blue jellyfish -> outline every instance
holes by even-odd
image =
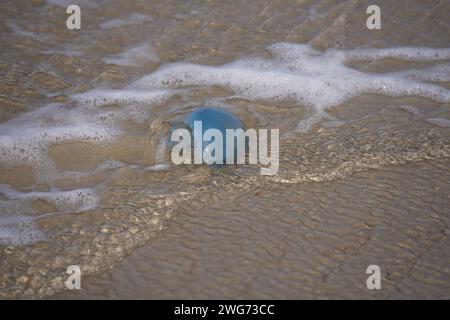
[[[226,129],[240,129],[245,130],[243,124],[236,116],[229,112],[217,108],[205,107],[206,108],[201,108],[194,111],[189,114],[185,121],[185,125],[188,126],[193,134],[194,143],[197,143],[203,147],[201,149],[203,153],[214,140],[214,137],[211,142],[203,142],[203,134],[209,129],[217,129],[222,133],[223,141],[223,163],[225,163],[227,158],[227,144],[226,133]],[[202,129],[201,136],[195,134],[194,129],[194,122],[201,121],[202,125]],[[234,139],[234,160],[236,160],[237,154],[237,136]]]

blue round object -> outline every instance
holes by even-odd
[[[227,143],[226,138],[226,129],[241,129],[245,130],[243,125],[241,121],[233,114],[228,112],[221,109],[208,107],[204,108],[198,109],[189,114],[184,123],[190,128],[193,133],[194,129],[194,121],[202,121],[202,137],[198,137],[194,135],[195,143],[198,143],[202,145],[203,152],[209,144],[208,142],[203,142],[202,138],[204,133],[209,129],[215,129],[219,130],[222,134],[223,138],[223,162],[225,163],[227,157],[226,152],[226,147]],[[236,139],[235,140],[234,150],[235,158],[237,152]]]

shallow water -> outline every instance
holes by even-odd
[[[55,297],[195,298],[424,297],[446,298],[450,296],[448,242],[449,197],[448,175],[450,103],[450,5],[449,1],[382,1],[382,30],[370,31],[365,26],[367,1],[258,1],[247,3],[245,15],[238,3],[192,1],[144,2],[138,1],[82,2],[82,30],[70,31],[65,28],[65,1],[2,2],[0,33],[0,209],[0,297],[48,297],[64,289],[66,266],[79,264],[84,275],[82,292],[67,292]],[[167,140],[170,126],[204,103],[221,107],[238,115],[249,128],[280,128],[280,170],[276,176],[259,176],[259,167],[249,165],[220,168],[194,165],[174,166],[170,162]],[[365,288],[365,268],[372,263],[382,267],[384,289],[376,293]]]
[[[113,270],[86,279],[80,292],[73,291],[56,297],[61,298],[142,298],[255,299],[282,298],[302,299],[331,298],[448,298],[450,269],[448,217],[448,163],[443,160],[368,171],[332,182],[299,184],[294,189],[291,185],[273,184],[262,185],[239,193],[224,195],[213,199],[199,209],[195,204],[180,210],[164,234],[137,249]],[[378,264],[383,272],[382,290],[367,290],[365,269],[372,264]]]

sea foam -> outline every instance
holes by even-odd
[[[106,21],[100,24],[100,27],[102,30],[126,26],[141,24],[141,23],[154,21],[155,20],[151,17],[143,14],[137,13],[131,15],[124,19],[114,19]]]
[[[150,43],[145,43],[129,49],[121,53],[114,55],[109,56],[102,59],[105,63],[118,65],[123,66],[132,66],[137,67],[142,66],[149,63],[155,63],[159,62],[159,58],[156,52]]]
[[[46,239],[44,234],[37,229],[34,222],[40,217],[38,211],[33,206],[33,202],[37,200],[42,200],[47,202],[55,207],[56,213],[79,213],[94,209],[98,206],[98,198],[94,190],[86,188],[67,191],[62,191],[54,189],[48,192],[20,192],[4,185],[0,185],[0,195],[6,200],[0,200],[0,245],[25,245]],[[44,215],[49,214],[49,212],[42,214]]]
[[[306,44],[276,43],[266,49],[273,56],[269,59],[254,56],[242,58],[223,65],[215,66],[179,62],[165,65],[121,89],[97,89],[73,95],[69,104],[51,104],[20,115],[16,118],[0,124],[0,166],[5,169],[27,164],[32,167],[37,183],[43,182],[52,187],[56,179],[66,177],[82,177],[87,174],[82,172],[59,171],[48,154],[49,147],[56,144],[78,142],[103,145],[112,143],[124,134],[123,123],[129,120],[144,124],[155,109],[176,95],[191,99],[192,90],[218,86],[232,92],[226,99],[239,98],[254,101],[263,101],[269,104],[288,101],[298,107],[307,109],[306,117],[298,120],[297,132],[306,132],[324,119],[333,119],[326,111],[362,94],[376,94],[393,97],[414,96],[432,100],[438,103],[450,103],[450,90],[427,81],[442,82],[450,81],[450,65],[444,60],[450,60],[450,49],[414,48],[335,50],[319,51]],[[0,204],[3,214],[0,218],[0,243],[30,243],[43,237],[33,226],[33,218],[26,215],[34,212],[30,204],[37,199],[42,199],[54,205],[59,213],[80,212],[94,208],[98,203],[96,189],[81,189],[62,191],[53,188],[48,192],[35,192],[22,193],[3,186],[0,191],[4,198]],[[372,60],[390,58],[413,62],[438,62],[439,64],[418,69],[410,67],[390,72],[380,73],[360,71],[349,66],[350,61]],[[130,60],[135,53],[140,57],[143,52],[141,46],[108,59],[117,59],[109,62],[121,63]],[[162,141],[156,151],[155,170],[164,167],[164,141]],[[126,164],[113,162],[102,163],[93,171],[119,168]],[[447,127],[449,120],[442,118],[427,119],[431,124]],[[343,125],[343,121],[323,122],[324,127]],[[118,21],[103,24],[104,28],[124,25]],[[132,17],[130,21],[149,21],[142,17]],[[412,112],[413,107],[404,110]]]
[[[77,105],[51,104],[22,115],[0,125],[0,163],[8,167],[23,164],[31,164],[39,181],[45,182],[58,173],[47,154],[49,146],[60,143],[81,142],[108,144],[124,134],[120,124],[128,119],[142,124],[147,120],[153,108],[166,102],[175,95],[188,95],[193,89],[215,86],[223,87],[233,93],[226,98],[236,98],[273,103],[285,100],[293,101],[297,106],[308,109],[307,117],[299,120],[296,131],[305,132],[324,118],[330,119],[327,110],[361,94],[377,94],[395,97],[416,96],[442,103],[450,103],[450,90],[425,80],[450,81],[450,68],[446,63],[420,69],[412,69],[383,73],[365,72],[351,68],[346,63],[356,60],[374,60],[390,58],[412,61],[437,61],[450,60],[450,49],[414,48],[404,48],[340,50],[332,49],[322,52],[306,44],[278,43],[267,47],[273,58],[247,57],[219,66],[204,65],[180,62],[165,65],[121,89],[96,89],[71,96]]]
[[[361,94],[377,94],[394,97],[413,96],[429,99],[441,103],[450,103],[450,90],[440,86],[412,79],[411,76],[420,74],[420,72],[412,71],[385,73],[377,73],[363,72],[350,67],[345,64],[355,60],[373,60],[392,58],[409,61],[438,61],[450,59],[450,49],[410,48],[343,50],[330,50],[323,52],[313,49],[310,45],[286,43],[277,43],[266,48],[272,55],[273,59],[265,59],[257,57],[249,57],[219,66],[210,66],[186,63],[175,63],[163,66],[153,73],[138,80],[129,86],[130,88],[151,90],[165,88],[219,86],[235,92],[233,96],[245,99],[275,102],[288,99],[293,100],[300,106],[310,107],[313,113],[310,117],[299,122],[298,131],[307,131],[314,124],[321,120],[327,109],[343,103]],[[450,73],[448,68],[426,68],[424,80],[450,81]]]

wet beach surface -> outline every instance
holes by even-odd
[[[65,1],[3,1],[0,13],[0,237],[0,298],[431,298],[450,299],[449,209],[450,103],[450,3],[446,1],[381,1],[382,29],[369,31],[365,26],[368,1],[252,1],[245,4],[245,13],[240,2],[207,1],[82,1],[82,30],[70,32],[65,26]],[[247,165],[218,168],[201,165],[171,166],[167,138],[172,122],[181,120],[191,111],[203,104],[217,105],[239,116],[248,128],[280,128],[280,169],[276,176],[260,176],[258,167]],[[81,291],[65,291],[66,267],[79,264],[83,273]],[[367,290],[365,268],[374,263],[382,269],[382,290]],[[397,48],[406,46],[426,48],[387,54],[362,49]],[[427,48],[444,48],[430,54]]]
[[[164,234],[137,249],[113,270],[87,278],[80,293],[75,291],[57,296],[59,298],[192,299],[295,299],[356,298],[360,299],[383,298],[403,299],[448,297],[450,270],[449,237],[448,184],[449,174],[445,160],[364,172],[336,182],[305,183],[295,188],[276,184],[261,186],[233,196],[221,196],[211,200],[209,204],[191,213],[190,208],[183,208]],[[368,290],[366,286],[366,267],[378,263],[383,273],[381,290]]]

